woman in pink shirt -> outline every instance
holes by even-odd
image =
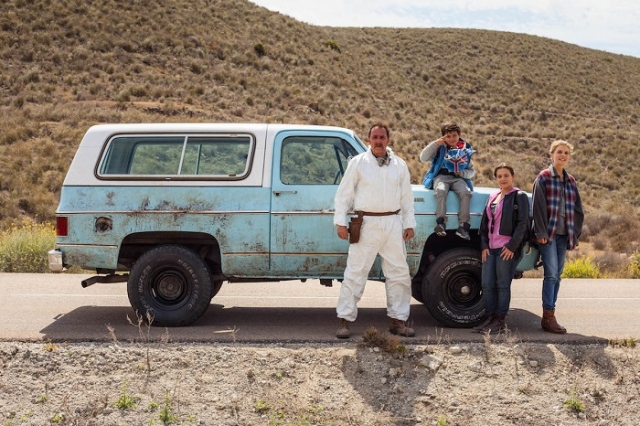
[[[490,196],[483,214],[480,229],[482,265],[482,289],[487,317],[481,324],[473,329],[481,332],[498,333],[506,329],[505,318],[509,309],[511,294],[511,285],[518,263],[522,256],[522,248],[529,232],[530,224],[530,208],[528,196],[514,185],[514,168],[502,162],[494,170],[494,175],[501,190]]]

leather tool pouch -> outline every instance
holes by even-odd
[[[358,243],[360,237],[360,233],[363,220],[363,212],[357,212],[357,216],[351,218],[348,229],[349,231],[349,243],[352,244]]]

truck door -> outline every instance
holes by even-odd
[[[335,193],[345,171],[349,158],[356,155],[364,150],[362,143],[354,140],[350,135],[336,131],[286,131],[278,134],[274,141],[274,158],[272,178],[272,195],[271,212],[270,267],[272,275],[286,277],[306,277],[341,278],[345,267],[348,242],[337,237],[333,221]]]

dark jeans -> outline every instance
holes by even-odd
[[[506,261],[499,256],[503,248],[497,249],[490,249],[489,254],[482,266],[482,285],[483,297],[487,314],[507,315],[511,297],[511,283],[518,264],[522,256],[522,251],[516,254],[513,259]]]
[[[553,241],[549,241],[545,244],[539,244],[539,249],[543,265],[544,273],[542,292],[542,302],[543,310],[551,310],[555,309],[557,299],[566,258],[568,235],[556,235]]]

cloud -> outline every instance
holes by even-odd
[[[254,3],[313,25],[344,27],[368,27],[473,28],[515,32],[547,37],[591,48],[640,57],[640,3],[635,0],[527,0],[485,0],[481,1],[461,0],[431,0],[427,3],[422,0],[324,0],[320,2],[305,2],[297,0],[253,0]]]

